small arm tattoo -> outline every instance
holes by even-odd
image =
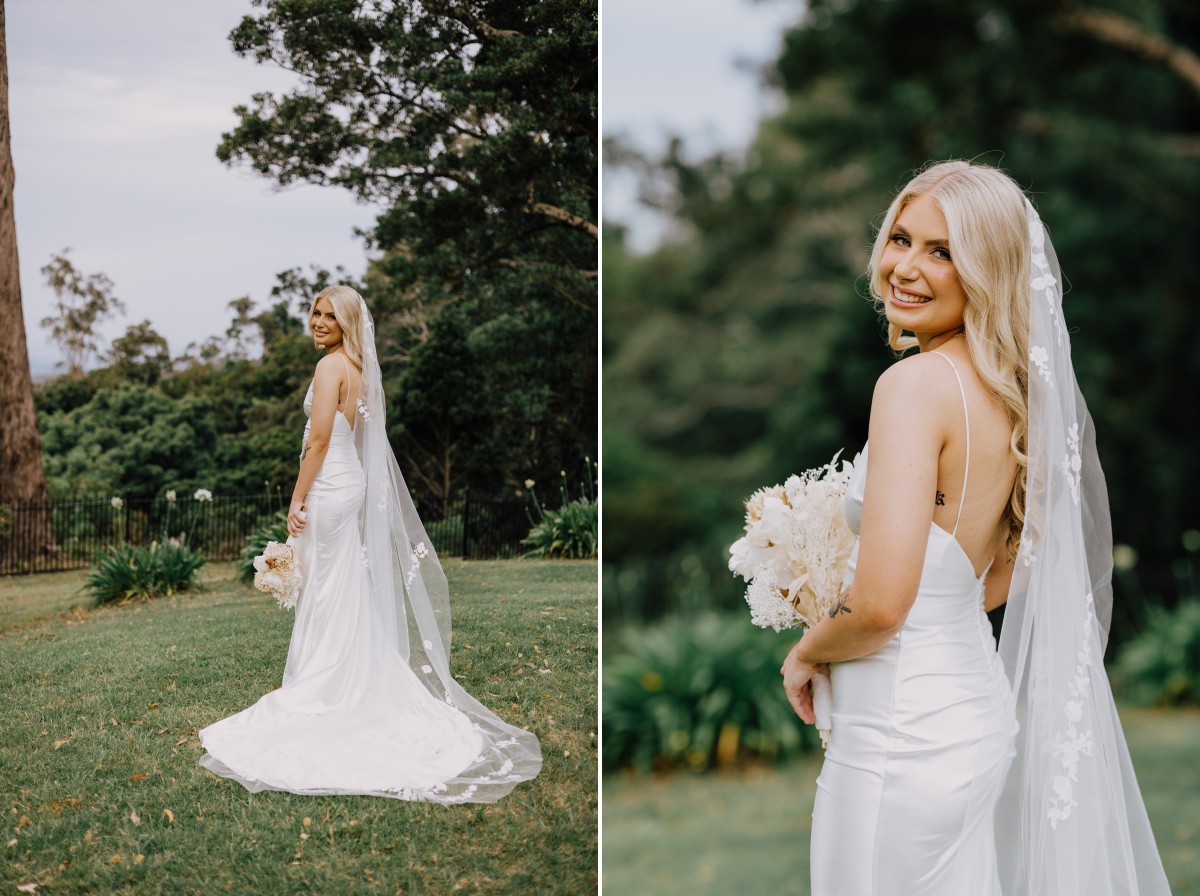
[[[301,457],[301,462],[306,458],[309,451],[309,446],[305,445],[303,449]]]
[[[938,506],[945,506],[945,497],[944,493],[940,491],[935,491],[935,504]]]
[[[849,593],[849,589],[845,589],[840,595],[828,611],[828,616],[832,619],[842,613],[850,614],[852,610],[848,607]]]

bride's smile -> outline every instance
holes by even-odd
[[[888,237],[879,263],[880,292],[885,300],[885,313],[890,323],[915,334],[923,346],[937,336],[962,327],[966,300],[965,292],[951,256],[948,231],[944,215],[933,199],[927,196],[918,196],[911,199],[899,213]]]

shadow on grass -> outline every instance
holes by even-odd
[[[821,761],[819,756],[785,766],[721,774],[634,778],[614,774],[604,780],[604,856],[602,879],[606,891],[627,896],[686,893],[690,896],[720,896],[742,892],[792,894],[809,894],[809,836],[815,784]],[[1200,896],[1200,709],[1159,710],[1123,708],[1121,714],[1139,782],[1174,896]]]

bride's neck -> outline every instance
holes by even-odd
[[[933,335],[927,335],[917,334],[918,344],[921,352],[926,352],[936,350],[944,346],[956,337],[965,335],[965,328],[961,326],[951,330]]]

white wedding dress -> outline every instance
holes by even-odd
[[[874,654],[832,665],[832,736],[818,780],[811,841],[812,896],[996,896],[1000,895],[993,816],[1013,755],[1017,727],[1013,697],[983,606],[983,582],[955,537],[953,533],[931,524],[917,596],[900,632]],[[858,532],[865,487],[867,451],[865,447],[845,495],[845,513],[852,531]],[[852,577],[859,552],[855,545],[848,571]],[[967,474],[969,478],[970,447],[968,426]]]
[[[340,410],[335,415],[328,453],[307,497],[307,523],[295,546],[304,578],[281,687],[265,695],[255,704],[198,732],[206,752],[200,763],[217,774],[237,781],[253,792],[268,789],[304,794],[364,794],[446,802],[481,801],[476,784],[447,788],[448,781],[472,782],[471,767],[482,768],[487,758],[494,766],[479,775],[479,784],[498,784],[488,801],[535,774],[541,757],[528,757],[520,770],[498,755],[522,736],[536,748],[536,739],[496,721],[500,736],[486,739],[486,730],[459,708],[471,699],[434,696],[438,675],[428,663],[414,670],[385,634],[389,624],[372,600],[360,513],[364,500],[364,474],[349,421]],[[312,386],[303,405],[311,417]]]

